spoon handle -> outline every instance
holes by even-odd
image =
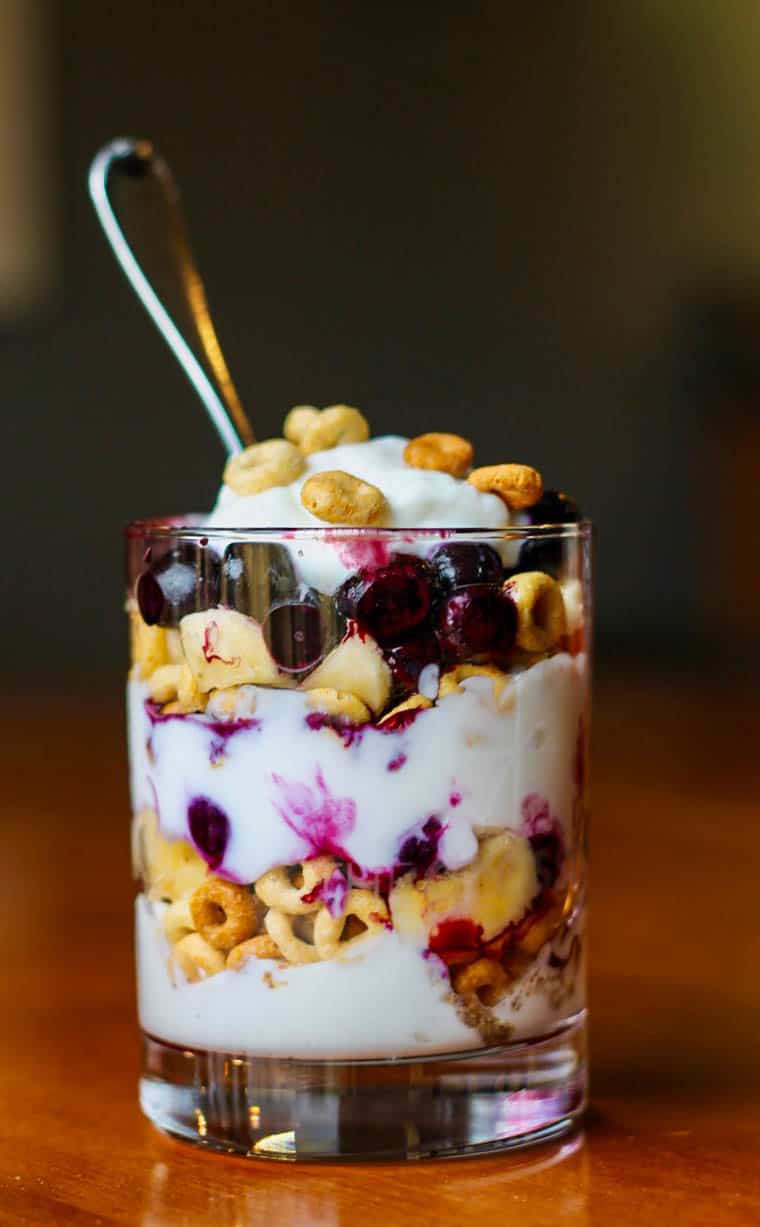
[[[254,441],[254,435],[222,353],[210,315],[202,282],[192,254],[180,205],[179,191],[169,166],[148,141],[119,138],[105,145],[93,159],[89,174],[89,192],[98,217],[112,250],[134,290],[196,390],[228,454],[233,455]],[[204,357],[216,384],[215,388],[196,354],[167,310],[147,276],[125,234],[113,203],[110,191],[111,177],[114,171],[132,178],[152,178],[159,186],[166,210],[175,281],[178,273],[184,305],[188,308]]]

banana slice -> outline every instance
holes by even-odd
[[[172,945],[176,943],[196,929],[190,911],[189,898],[185,897],[169,905],[163,915],[162,922],[165,934]]]
[[[415,693],[390,710],[379,722],[380,726],[384,725],[405,712],[421,709],[427,709],[433,706],[432,701],[422,694]]]
[[[371,712],[365,703],[355,695],[347,692],[325,687],[320,687],[309,691],[307,704],[316,711],[335,716],[341,716],[357,724],[367,723],[371,718]]]
[[[186,615],[181,621],[180,626],[183,649],[199,690],[203,693],[232,686],[250,683],[273,686],[291,686],[290,680],[280,673],[267,647],[259,623],[234,610],[218,608]]]
[[[143,679],[148,678],[160,667],[170,663],[166,629],[159,626],[149,626],[144,623],[137,609],[129,611],[131,656],[136,676]]]
[[[257,690],[253,685],[231,687],[223,690],[214,690],[210,694],[206,710],[209,715],[218,720],[251,719],[255,714],[257,703]]]
[[[538,892],[534,858],[528,841],[511,831],[504,831],[482,840],[477,858],[464,869],[415,882],[410,876],[401,879],[391,892],[390,903],[394,924],[400,934],[424,941],[443,920],[466,918],[483,929],[483,940],[488,941],[510,924],[520,919]]]
[[[377,715],[387,703],[391,690],[391,671],[386,663],[376,642],[371,636],[355,634],[341,642],[308,677],[302,686],[308,691],[326,688],[347,692],[358,697]]]
[[[167,899],[173,902],[189,896],[207,876],[207,865],[186,840],[168,841],[160,834],[155,813],[149,809],[136,816],[133,851],[136,873],[142,877],[151,899]]]

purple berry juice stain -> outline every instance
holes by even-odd
[[[453,791],[449,797],[449,805],[453,808],[458,807],[461,803],[463,798],[461,793],[457,791]]]
[[[340,736],[346,749],[361,742],[365,726],[358,725],[346,718],[323,712],[313,712],[306,715],[305,720],[307,727],[314,731],[319,731],[325,728],[330,729]]]
[[[188,825],[192,840],[198,851],[211,869],[216,869],[223,860],[229,838],[230,826],[229,820],[224,811],[207,797],[197,796],[190,801],[187,813]]]
[[[390,772],[395,772],[401,769],[407,763],[407,755],[400,751],[395,757],[391,759],[387,765],[387,770]]]
[[[545,834],[551,831],[553,824],[548,799],[537,793],[525,794],[521,804],[522,834],[529,838],[534,835]]]
[[[209,747],[209,760],[211,764],[216,765],[224,758],[227,748],[227,743],[240,732],[254,730],[259,731],[262,723],[257,719],[251,717],[241,718],[227,722],[217,721],[208,722],[205,718],[194,721],[208,729],[213,737]]]
[[[522,819],[521,832],[529,841],[534,855],[538,882],[542,889],[552,887],[558,879],[565,852],[565,845],[561,825],[557,817],[551,813],[548,799],[537,793],[530,793],[524,797],[521,806]]]
[[[324,902],[330,915],[335,919],[342,915],[344,910],[348,891],[348,880],[342,867],[336,866],[329,878],[321,882],[311,891],[301,896],[302,902],[311,903],[318,901]]]
[[[286,825],[311,847],[309,855],[331,854],[349,861],[341,842],[353,831],[356,821],[356,803],[350,798],[333,797],[326,783],[321,768],[317,767],[315,771],[315,786],[310,786],[298,781],[288,780],[276,773],[272,773],[272,780],[280,795],[280,802],[275,801],[275,807]]]
[[[340,561],[347,569],[358,570],[365,568],[377,568],[387,565],[390,560],[390,552],[386,543],[380,540],[347,540],[345,538],[334,543]]]

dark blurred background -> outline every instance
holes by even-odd
[[[171,161],[181,184],[199,262],[230,367],[260,436],[276,433],[290,404],[348,402],[362,407],[377,432],[456,429],[476,440],[480,462],[524,459],[577,497],[598,523],[598,645],[602,669],[653,668],[728,677],[747,670],[746,644],[760,616],[756,495],[760,478],[760,10],[753,0],[626,0],[529,5],[508,3],[239,3],[0,0],[0,331],[2,482],[7,541],[1,611],[7,681],[82,687],[110,672],[114,688],[123,648],[120,529],[131,516],[211,506],[219,480],[223,454],[192,392],[115,266],[85,194],[86,169],[96,148],[117,134],[149,135]]]

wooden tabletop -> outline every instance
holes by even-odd
[[[485,1223],[545,1225],[760,1224],[760,813],[760,757],[753,697],[637,682],[599,688],[595,721],[591,973],[593,1106],[583,1135],[516,1155],[414,1164],[301,1166],[225,1158],[161,1137],[141,1116],[137,1105],[138,1045],[134,1013],[127,810],[121,709],[93,694],[89,705],[43,699],[36,694],[6,702],[2,725],[0,909],[3,1021],[0,1057],[0,1224],[138,1224],[142,1227],[312,1227],[387,1227]]]

